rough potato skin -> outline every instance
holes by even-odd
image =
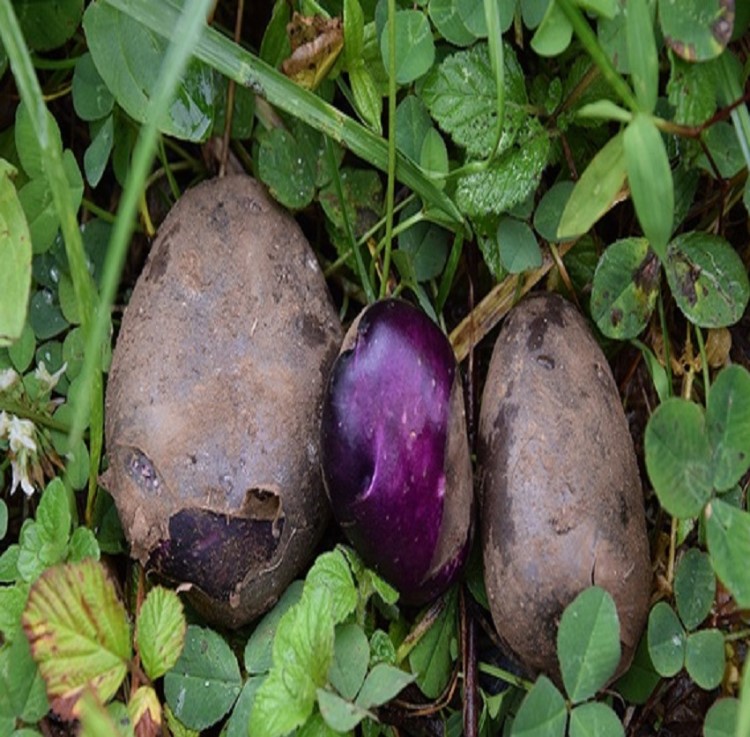
[[[204,182],[184,194],[165,219],[126,309],[113,357],[106,398],[106,438],[109,467],[103,483],[113,495],[134,557],[175,583],[190,583],[193,604],[211,623],[234,627],[243,625],[267,609],[308,563],[328,521],[328,508],[319,473],[318,434],[323,388],[341,340],[341,328],[314,255],[294,219],[273,202],[259,183],[245,175]]]
[[[563,610],[581,590],[596,584],[606,589],[614,597],[621,623],[622,657],[618,673],[628,668],[647,618],[651,573],[641,485],[631,437],[612,374],[604,356],[578,311],[559,295],[542,294],[524,300],[509,314],[495,345],[481,403],[478,452],[482,537],[486,586],[495,626],[502,640],[531,673],[543,672],[559,680],[556,646],[557,627]]]

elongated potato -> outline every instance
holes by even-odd
[[[104,481],[114,498],[135,557],[173,582],[190,584],[193,603],[209,621],[226,626],[240,626],[266,610],[308,563],[330,515],[319,473],[318,438],[323,388],[340,343],[341,330],[316,259],[294,219],[274,204],[260,185],[247,176],[234,176],[201,184],[185,193],[166,218],[127,308],[113,358],[106,400],[106,440],[110,466]]]
[[[501,638],[528,670],[557,676],[556,633],[562,611],[580,591],[592,585],[602,586],[614,597],[621,624],[622,657],[619,670],[628,668],[647,616],[650,587],[650,562],[641,487],[632,441],[610,368],[581,315],[559,295],[545,294],[526,299],[509,314],[495,345],[482,399],[479,428],[479,470],[485,581],[495,625]]]

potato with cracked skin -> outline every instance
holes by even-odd
[[[190,586],[191,601],[210,623],[240,627],[266,610],[310,561],[330,515],[320,476],[318,437],[323,390],[341,339],[341,327],[315,257],[295,220],[272,201],[260,184],[244,175],[206,181],[185,193],[166,217],[126,310],[114,353],[106,400],[106,438],[109,467],[103,482],[113,495],[134,557],[168,580]]]
[[[478,457],[482,538],[486,587],[495,626],[503,642],[531,673],[543,672],[560,680],[555,644],[561,612],[583,589],[597,584],[612,594],[620,617],[622,656],[617,672],[623,672],[631,661],[647,618],[651,579],[650,557],[640,479],[632,441],[618,392],[607,361],[579,312],[558,294],[540,294],[522,301],[508,316],[495,345],[481,402]]]

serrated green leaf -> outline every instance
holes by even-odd
[[[260,621],[247,641],[244,653],[244,662],[246,671],[250,674],[264,674],[269,671],[273,663],[272,654],[273,641],[279,621],[284,614],[299,601],[302,595],[303,585],[302,581],[295,581],[290,584],[274,607]]]
[[[80,526],[75,528],[69,542],[66,561],[71,563],[80,561],[89,558],[96,560],[100,560],[100,549],[95,534],[90,528]]]
[[[667,603],[662,601],[657,603],[652,609],[649,615],[647,632],[649,654],[656,670],[662,677],[672,677],[681,670],[684,664],[686,640],[686,634],[675,612]]]
[[[710,612],[714,600],[716,588],[716,581],[709,557],[704,553],[695,548],[690,548],[680,560],[675,573],[674,588],[675,600],[678,613],[685,627],[689,631],[698,627],[706,618]]]
[[[330,683],[345,699],[353,700],[363,684],[370,660],[370,649],[366,634],[360,625],[353,623],[339,625],[335,630],[334,657],[328,676]]]
[[[422,76],[432,67],[435,56],[435,47],[428,20],[424,13],[416,10],[397,10],[395,14],[396,58],[395,76],[398,84],[408,84]],[[384,66],[388,70],[389,48],[389,33],[387,23],[380,38],[381,54]]]
[[[571,711],[568,737],[624,737],[624,729],[621,721],[611,707],[603,703],[594,702],[578,705]]]
[[[105,570],[98,562],[88,559],[79,563],[56,566],[46,570],[32,586],[22,619],[23,627],[31,645],[33,656],[46,683],[48,696],[56,713],[68,717],[76,715],[78,699],[87,688],[92,688],[100,700],[107,701],[115,694],[125,676],[131,655],[130,632],[127,615]]]
[[[646,0],[628,0],[626,12],[626,35],[630,72],[634,91],[640,108],[642,112],[651,113],[655,110],[658,91],[659,62],[654,34],[652,17]]]
[[[356,704],[364,709],[380,706],[394,698],[410,683],[415,680],[415,676],[396,667],[385,663],[376,664],[366,678],[356,700]]]
[[[157,84],[158,77],[169,42],[153,31],[106,3],[95,3],[88,6],[83,19],[83,27],[91,56],[102,79],[119,104],[132,118],[141,123],[146,122],[149,104]],[[195,59],[189,63],[165,118],[160,121],[159,128],[163,133],[191,141],[202,141],[211,133],[215,117],[216,87],[213,70]]]
[[[449,133],[454,141],[465,149],[470,157],[479,159],[487,157],[492,151],[495,142],[497,123],[497,107],[495,83],[490,61],[487,43],[480,43],[465,51],[459,51],[445,58],[441,63],[428,77],[422,89],[422,98],[441,129]],[[506,44],[503,48],[505,90],[505,120],[497,152],[501,154],[512,146],[529,117],[524,107],[528,104],[523,73],[512,47]]]
[[[711,387],[706,414],[706,428],[713,453],[713,485],[719,491],[724,491],[733,487],[750,467],[750,373],[741,365],[731,365],[722,370]]]
[[[597,266],[592,287],[591,302],[591,316],[604,335],[619,340],[634,338],[645,328],[656,304],[661,274],[661,266],[657,257],[649,248],[649,242],[644,238],[627,238],[612,243],[604,252]]]
[[[20,337],[24,328],[31,285],[31,269],[32,247],[31,236],[24,212],[11,178],[15,171],[5,160],[0,158],[0,263],[4,264],[0,272],[0,347],[10,345]]]
[[[511,737],[564,737],[567,718],[567,712],[565,702],[559,691],[546,676],[540,676],[532,688],[526,695],[518,711],[511,729]]]
[[[638,113],[624,130],[623,141],[628,180],[634,205],[639,222],[654,251],[663,259],[673,227],[674,199],[674,186],[669,161],[662,137],[652,118],[648,115]]]
[[[164,676],[164,689],[166,700],[176,717],[190,729],[202,730],[217,722],[228,712],[236,700],[242,688],[242,678],[236,658],[226,641],[214,631],[191,624],[186,631],[184,648],[173,668]]]
[[[594,157],[574,187],[563,213],[558,230],[558,237],[562,240],[575,237],[585,233],[609,210],[623,186],[626,178],[626,167],[623,140],[623,133],[618,133]]]
[[[451,641],[456,638],[457,602],[455,591],[452,591],[442,611],[436,620],[411,651],[409,655],[409,663],[411,671],[416,674],[418,686],[428,698],[436,699],[444,689],[449,680],[452,668]]]
[[[575,704],[592,697],[612,676],[620,660],[620,629],[616,606],[610,594],[600,587],[592,586],[579,594],[563,611],[557,635],[557,649],[563,681],[569,697]]]
[[[750,558],[750,514],[719,499],[713,499],[706,509],[705,515],[707,544],[714,570],[719,578],[732,594],[741,609],[750,608],[750,568],[747,563]]]
[[[646,467],[651,481],[661,504],[669,514],[682,519],[698,516],[711,497],[712,483],[711,451],[705,432],[705,422],[702,408],[696,404],[680,398],[671,398],[660,404],[648,421],[644,438]]]
[[[500,258],[503,266],[508,272],[513,274],[540,267],[542,263],[542,255],[537,241],[530,227],[524,222],[511,217],[503,217],[498,224],[496,236],[499,247]]]
[[[457,183],[456,201],[460,209],[466,214],[472,217],[482,217],[492,213],[502,215],[521,202],[538,187],[543,172],[548,162],[550,143],[548,135],[535,118],[526,121],[528,138],[521,143],[519,147],[514,147],[492,161],[487,169],[462,176]]]
[[[684,0],[678,4],[665,0],[659,0],[659,17],[666,43],[679,55],[689,61],[700,61],[716,57],[724,50],[732,35],[734,15],[734,5],[717,0]]]
[[[703,232],[692,232],[679,235],[669,244],[664,265],[669,286],[679,307],[692,322],[701,327],[723,327],[735,323],[743,314],[750,298],[750,283],[747,272],[738,254],[723,237]]]
[[[139,612],[136,624],[136,641],[142,664],[146,673],[152,681],[163,675],[175,665],[184,645],[187,626],[181,601],[174,591],[158,586],[150,590]]]
[[[273,665],[267,678],[258,691],[250,720],[250,733],[259,737],[280,737],[300,726],[310,717],[316,700],[317,690],[326,684],[328,672],[334,653],[334,624],[331,598],[328,589],[324,586],[307,586],[300,601],[285,613],[279,622],[273,644]]]
[[[338,548],[318,556],[305,578],[305,596],[315,590],[326,591],[331,602],[331,611],[335,625],[342,622],[355,610],[358,601],[357,592],[349,565],[344,555]]]
[[[327,725],[337,733],[342,733],[350,731],[365,718],[371,715],[363,708],[354,703],[346,700],[334,693],[325,689],[318,689],[317,696],[320,712]]]

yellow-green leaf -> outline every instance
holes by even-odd
[[[142,664],[147,675],[153,680],[161,676],[174,666],[183,649],[187,625],[183,612],[183,606],[178,596],[174,591],[161,587],[155,587],[148,593],[139,613],[137,622],[136,641]]]
[[[92,688],[101,702],[106,702],[115,694],[127,672],[127,665],[131,656],[130,631],[126,611],[102,565],[90,558],[78,563],[57,566],[47,569],[31,588],[22,620],[24,630],[31,644],[32,652],[47,686],[47,692],[54,710],[65,718],[77,717],[79,700],[86,687]]]
[[[0,347],[8,346],[20,337],[25,323],[31,282],[31,270],[32,248],[28,224],[11,178],[15,174],[15,170],[5,159],[0,159],[0,262],[3,266],[0,270]]]
[[[604,215],[613,204],[625,181],[626,169],[622,133],[611,139],[594,157],[576,184],[568,200],[559,225],[557,233],[561,240],[584,234]]]
[[[665,146],[659,131],[650,115],[637,114],[624,131],[624,149],[627,172],[631,193],[637,216],[644,234],[659,257],[663,260],[666,253],[666,247],[673,229],[674,195],[674,185],[670,165]]]

